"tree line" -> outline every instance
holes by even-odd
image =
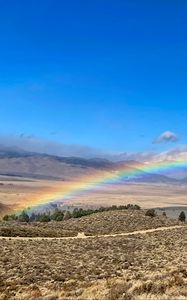
[[[31,222],[43,222],[58,221],[62,221],[67,220],[73,218],[78,218],[96,213],[101,212],[107,211],[122,210],[127,209],[140,210],[140,206],[135,204],[136,205],[129,204],[127,205],[122,205],[118,206],[114,205],[107,207],[101,207],[97,209],[90,209],[76,208],[72,210],[74,211],[56,209],[52,212],[36,213],[30,213],[26,210],[24,210],[19,214],[15,214],[5,215],[3,218],[4,221],[10,221]]]
[[[97,209],[91,209],[75,208],[71,211],[67,210],[61,210],[57,208],[54,211],[41,213],[30,213],[29,210],[31,209],[24,210],[19,214],[15,214],[5,215],[3,218],[4,221],[8,221],[31,222],[43,222],[58,221],[62,221],[67,220],[73,218],[78,218],[100,212],[119,210],[129,210],[127,209],[135,210],[139,210],[141,209],[139,205],[127,204],[129,205],[122,205],[118,206],[114,205],[107,207],[101,207]],[[150,217],[154,217],[157,215],[155,210],[153,209],[148,209],[145,213],[145,215]],[[184,211],[181,211],[178,218],[179,221],[184,222],[186,221],[186,216]],[[165,210],[162,216],[166,216]]]

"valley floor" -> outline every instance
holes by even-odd
[[[128,183],[125,183],[120,185],[103,185],[97,190],[78,196],[78,195],[70,201],[68,201],[67,205],[71,205],[83,207],[95,207],[117,205],[125,205],[129,203],[140,205],[142,208],[163,207],[168,207],[187,206],[186,204],[187,184],[181,185],[183,184],[175,185],[175,184],[137,183],[132,184]],[[40,180],[33,179],[4,177],[0,176],[0,202],[5,205],[10,206],[11,209],[23,208],[34,205],[41,196],[51,193],[57,189],[59,190],[59,182],[61,191],[62,191],[68,186],[75,182],[68,181]]]

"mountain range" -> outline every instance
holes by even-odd
[[[114,162],[104,159],[98,158],[86,159],[78,157],[62,157],[26,151],[17,147],[6,147],[0,144],[0,175],[7,176],[11,176],[24,177],[38,179],[61,180],[70,180],[77,177],[91,174],[95,170],[103,170],[117,173],[122,168],[128,171],[134,171],[135,174],[139,169],[141,171],[139,176],[133,176],[129,178],[130,182],[165,183],[174,184],[182,184],[187,183],[187,178],[178,179],[162,175],[163,174],[155,174],[147,173],[143,171],[144,164],[133,160]],[[123,183],[122,179],[121,183]]]

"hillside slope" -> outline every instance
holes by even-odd
[[[27,224],[28,223],[12,222],[0,222],[0,236],[32,236],[30,237],[39,236],[59,237],[64,236],[76,236],[79,232],[83,232],[87,235],[99,235],[115,233],[130,232],[161,227],[172,226],[180,224],[181,225],[178,221],[161,216],[158,216],[153,218],[145,216],[145,210],[119,210],[117,211],[110,211],[97,213],[79,218],[74,218],[64,221],[57,222],[53,221],[47,223],[35,222]]]

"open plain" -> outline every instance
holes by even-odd
[[[65,205],[85,207],[95,207],[115,205],[125,205],[129,203],[135,203],[139,205],[143,208],[162,207],[171,207],[186,206],[187,185],[183,184],[177,185],[178,184],[156,183],[122,183],[124,184],[102,185],[93,191],[87,191],[73,197],[67,202],[62,199],[62,206]],[[77,182],[75,181],[45,180],[4,176],[0,178],[0,202],[14,209],[19,209],[35,204],[35,200],[40,198],[42,195],[46,195],[58,191],[62,192],[68,187]]]

